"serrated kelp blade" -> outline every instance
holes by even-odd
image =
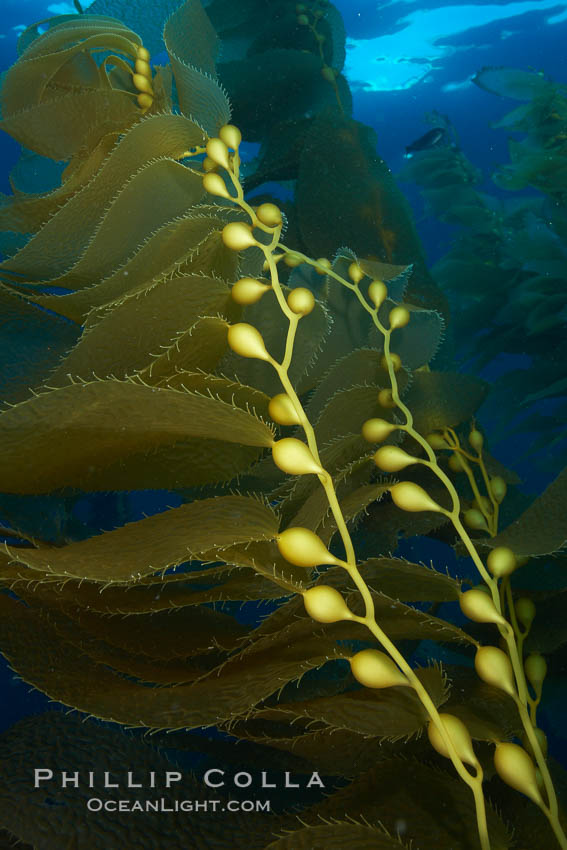
[[[94,35],[120,36],[136,46],[140,43],[139,36],[122,21],[113,16],[90,14],[78,16],[76,14],[55,16],[32,25],[20,36],[18,43],[18,51],[22,62],[38,57],[44,58],[49,55],[67,45],[72,45]]]
[[[393,640],[407,639],[412,640],[428,639],[441,642],[453,642],[474,645],[476,640],[453,624],[407,605],[381,593],[374,592],[372,595],[376,611],[376,618],[387,635]],[[263,646],[265,642],[273,645],[282,640],[289,640],[300,644],[311,634],[313,629],[321,631],[319,626],[307,617],[301,599],[292,599],[266,618],[251,634],[252,646]],[[335,641],[354,640],[368,640],[368,633],[356,623],[342,622],[326,626],[323,639],[333,645]],[[345,598],[354,613],[363,614],[363,608],[360,598],[354,593],[345,593]],[[330,570],[320,579],[319,584],[328,584],[343,590],[339,576],[335,575],[327,581]],[[336,647],[341,657],[345,655],[344,648],[340,650]]]
[[[211,316],[199,319],[189,329],[176,338],[174,343],[140,372],[140,378],[149,384],[165,383],[174,388],[185,387],[192,390],[196,380],[189,370],[201,369],[205,372],[213,372],[228,349],[227,333],[228,323],[225,318]],[[266,395],[257,390],[258,397]],[[230,382],[235,386],[243,385]]]
[[[278,709],[299,717],[306,717],[334,728],[346,730],[371,737],[377,737],[391,739],[405,739],[420,733],[428,721],[429,717],[414,690],[404,687],[376,689],[364,688],[313,700],[298,701],[291,704],[279,704]],[[415,671],[418,677],[426,687],[436,707],[440,707],[447,699],[447,690],[444,677],[438,667],[430,667]]]
[[[68,93],[50,101],[13,113],[2,118],[0,126],[23,146],[44,156],[57,160],[67,160],[82,147],[93,148],[108,131],[121,132],[140,119],[140,111],[133,98],[116,90],[93,91]]]
[[[173,490],[225,484],[250,473],[263,453],[263,448],[206,437],[194,437],[177,441],[172,445],[167,445],[150,450],[139,451],[117,459],[105,466],[90,467],[82,480],[81,488],[87,492],[164,489]]]
[[[121,266],[99,282],[72,293],[63,295],[46,295],[34,297],[35,302],[82,324],[90,311],[122,299],[129,293],[143,291],[163,279],[181,275],[180,267],[191,273],[191,257],[200,244],[208,239],[225,222],[206,216],[196,216],[191,212],[161,226]],[[214,273],[216,269],[208,269],[207,273]]]
[[[12,559],[33,569],[59,576],[107,583],[136,581],[144,576],[164,571],[169,568],[198,557],[202,553],[241,543],[274,538],[277,533],[279,522],[273,510],[255,498],[234,495],[201,500],[148,517],[93,537],[58,548],[40,547],[33,549],[6,547]]]
[[[406,825],[403,840],[415,842],[416,847],[440,850],[479,850],[480,845],[476,830],[470,827],[475,821],[475,807],[473,797],[466,785],[455,776],[422,762],[398,758],[383,760],[348,786],[331,795],[323,802],[302,813],[303,823],[319,824],[322,819],[330,819],[339,811],[356,820],[377,821],[394,834],[399,831],[399,818],[403,819]],[[492,850],[507,850],[513,846],[510,832],[494,809],[489,804],[486,811]]]
[[[270,399],[265,393],[252,387],[221,377],[203,372],[179,371],[175,375],[168,377],[166,382],[168,387],[181,388],[196,393],[219,398],[225,402],[233,404],[242,409],[253,411],[263,419],[268,420],[268,406]],[[152,372],[153,378],[156,375]]]
[[[466,725],[473,739],[492,743],[496,740],[509,740],[514,737],[521,737],[523,731],[521,721],[514,701],[508,694],[496,687],[485,683],[478,678],[473,671],[454,667],[448,667],[444,669],[451,682],[451,694],[444,710],[460,718]]]
[[[324,640],[314,640],[301,647],[293,644],[281,647],[277,655],[267,646],[253,653],[239,653],[194,684],[155,688],[149,688],[123,678],[103,666],[92,661],[73,645],[63,640],[20,603],[5,595],[0,595],[2,653],[22,678],[53,698],[98,717],[129,725],[159,728],[193,728],[217,723],[239,713],[245,713],[281,687],[282,683],[300,677],[307,666],[319,666],[325,662],[327,647]]]
[[[317,422],[329,400],[341,390],[347,390],[355,386],[374,386],[380,388],[390,387],[387,371],[382,365],[381,343],[378,348],[359,348],[352,351],[335,361],[321,378],[306,404],[306,410],[311,422]],[[397,374],[401,389],[405,386],[408,377],[402,372]],[[332,350],[334,343],[330,343],[327,347]]]
[[[331,823],[304,827],[287,832],[284,836],[272,842],[266,846],[265,850],[318,850],[322,848],[326,850],[343,850],[347,847],[351,850],[367,850],[371,847],[375,850],[403,850],[404,844],[398,839],[387,834],[379,824],[375,826],[368,824],[338,821],[334,817]]]
[[[366,463],[369,453],[369,444],[362,436],[354,435],[350,435],[337,439],[320,449],[320,457],[323,466],[331,475],[341,477],[355,463]],[[278,495],[285,496],[281,506],[282,515],[286,525],[301,508],[305,502],[315,491],[320,490],[320,485],[317,479],[311,476],[298,476],[290,481],[286,480]],[[323,502],[315,497],[317,504],[323,506]]]
[[[77,195],[36,234],[18,254],[0,266],[5,274],[72,290],[92,285],[105,278],[132,256],[139,247],[165,223],[180,216],[203,195],[200,178],[172,159],[162,158],[142,165],[123,185],[114,187],[112,197],[101,213],[100,206],[93,206],[95,222],[91,213],[81,218],[83,200],[90,206],[90,193]],[[72,214],[79,217],[79,224],[75,223],[67,230],[66,223]],[[60,251],[56,251],[55,246],[61,243]]]
[[[221,127],[230,120],[230,105],[227,97],[216,79],[215,60],[219,47],[219,41],[217,35],[200,3],[195,0],[188,0],[171,15],[165,26],[163,37],[174,74],[181,111],[196,118],[210,136],[216,135]],[[190,39],[185,35],[191,33]]]
[[[181,610],[134,615],[128,617],[104,615],[68,604],[56,605],[50,609],[34,603],[34,594],[26,591],[24,595],[26,600],[39,616],[63,638],[97,661],[97,642],[102,642],[132,655],[166,662],[175,659],[192,658],[207,654],[214,650],[221,653],[235,649],[248,630],[232,616],[205,606],[197,606],[189,612]],[[215,667],[216,654],[209,668]]]
[[[245,446],[268,447],[273,443],[273,430],[257,417],[221,400],[183,391],[151,387],[135,383],[110,380],[76,384],[44,393],[7,410],[0,415],[0,430],[4,448],[0,461],[0,471],[5,492],[24,493],[39,493],[66,487],[88,487],[89,479],[97,484],[96,489],[114,489],[104,485],[104,468],[156,450],[171,451],[175,461],[175,443],[200,438],[239,444]],[[131,489],[125,480],[122,489]]]
[[[4,197],[0,212],[0,230],[20,234],[27,241],[25,234],[35,233],[70,200],[72,196],[83,188],[94,176],[115,145],[117,134],[111,132],[103,137],[92,151],[82,151],[74,157],[61,176],[63,183],[47,192],[34,192],[36,187],[25,178],[22,186],[18,185],[20,167],[24,176],[46,167],[46,159],[30,152],[23,152],[20,156],[18,163],[10,174],[11,185],[19,193]],[[4,255],[13,255],[16,250],[7,252],[3,250]],[[34,157],[38,162],[37,166],[32,165]],[[18,244],[17,249],[23,247]]]
[[[411,309],[410,316],[410,323],[404,328],[397,330],[391,341],[391,351],[399,355],[405,368],[415,370],[429,363],[435,355],[444,337],[445,322],[440,314],[433,310]],[[369,333],[369,343],[374,346],[380,345],[383,337],[374,326]]]
[[[436,571],[433,567],[428,567],[423,564],[415,564],[399,558],[374,558],[365,561],[359,565],[359,570],[370,588],[398,600],[414,602],[426,601],[437,602],[457,601],[461,587],[460,582],[447,574]],[[342,576],[342,570],[333,570],[332,575]],[[325,578],[329,578],[329,570]]]
[[[362,426],[366,420],[379,416],[383,413],[383,408],[379,405],[378,398],[380,386],[355,386],[338,392],[331,398],[323,409],[315,425],[315,434],[319,445],[326,445],[341,437],[361,433]]]
[[[169,362],[174,372],[178,354],[181,362],[190,361],[188,365],[199,366],[197,352],[192,351],[192,334],[186,333],[184,350],[188,350],[184,359],[174,342],[198,322],[200,317],[226,313],[231,305],[229,288],[223,280],[199,275],[184,275],[171,279],[163,279],[145,290],[105,309],[90,313],[82,337],[50,378],[50,385],[59,385],[68,381],[67,375],[71,375],[86,379],[95,375],[101,377],[112,376],[122,378],[140,371],[149,370],[164,349],[172,349]],[[226,346],[227,330],[225,321],[224,340]]]
[[[159,157],[168,156],[175,160],[189,149],[203,142],[203,130],[182,115],[161,114],[148,117],[129,128],[117,142],[112,138],[112,150],[105,156],[95,172],[85,174],[84,169],[71,180],[67,178],[62,186],[35,202],[39,206],[48,210],[52,208],[55,215],[47,231],[42,247],[46,258],[59,262],[61,270],[65,270],[77,253],[79,245],[85,244],[98,221],[102,211],[107,208],[117,191],[142,165]],[[37,229],[26,220],[27,232]],[[76,189],[81,189],[74,197],[67,199]],[[28,201],[28,206],[34,207],[33,198]],[[59,230],[59,237],[55,237],[55,230]]]
[[[563,469],[557,477],[547,488],[527,509],[520,517],[491,540],[479,541],[481,545],[490,547],[507,546],[518,556],[538,556],[550,554],[563,549],[567,541],[567,514],[565,510],[567,495],[567,469]]]
[[[62,25],[73,27],[80,27],[84,25],[74,12],[68,15],[58,15],[37,21],[30,25],[19,35],[17,45],[18,56],[20,57],[26,52],[26,59],[43,51],[43,46],[46,42],[43,37],[39,42],[40,36],[46,36],[53,29],[62,27]],[[117,28],[122,31],[126,25],[120,20],[108,15],[99,15],[89,14],[91,25],[103,24],[106,30]]]
[[[75,620],[55,611],[41,612],[36,610],[38,617],[45,623],[47,628],[55,630],[59,638],[67,642],[94,662],[103,664],[117,673],[124,674],[144,682],[162,685],[192,682],[222,661],[227,656],[217,645],[211,642],[211,634],[204,631],[201,636],[201,649],[195,642],[187,644],[186,652],[180,651],[187,636],[187,627],[181,630],[176,652],[168,652],[168,633],[164,633],[164,646],[159,656],[153,656],[145,651],[149,644],[145,628],[153,623],[153,617],[141,617],[139,627],[131,624],[130,628],[132,643],[138,639],[140,645],[130,649],[122,647],[114,640],[107,640],[103,630],[98,634],[86,630]],[[105,618],[105,625],[117,619]],[[194,624],[198,626],[198,617]],[[221,634],[221,640],[227,636]],[[189,625],[185,620],[183,626]]]
[[[95,227],[94,232],[85,231],[79,251],[68,270],[50,268],[44,258],[42,265],[42,244],[60,230],[54,218],[8,264],[2,264],[2,270],[9,274],[18,274],[69,290],[79,289],[102,280],[124,264],[160,227],[182,215],[203,196],[201,179],[190,170],[172,159],[162,158],[143,165],[117,192]]]
[[[305,587],[309,580],[310,573],[302,568],[291,565],[281,556],[274,540],[262,540],[212,551],[203,555],[220,560],[228,565],[243,566],[252,568],[258,576],[266,578],[273,582],[275,587],[280,588],[279,597],[299,592]]]
[[[358,511],[352,507],[357,498],[354,494],[360,489],[359,485],[365,486],[373,472],[374,467],[369,460],[364,458],[346,467],[334,477],[334,482],[341,507],[348,522]],[[305,500],[289,524],[305,527],[317,532],[320,526],[326,519],[330,519],[331,512],[324,488],[316,487],[311,489]],[[280,509],[287,518],[293,497],[292,492],[288,505],[284,500],[280,505]],[[354,501],[349,500],[354,496]]]
[[[69,87],[74,83],[77,87],[85,80],[69,78],[60,79],[60,71],[71,75],[74,68],[73,59],[84,51],[87,57],[92,49],[113,49],[127,55],[135,50],[139,42],[138,36],[118,22],[114,22],[114,26],[107,27],[95,19],[88,23],[88,17],[76,22],[68,21],[52,28],[45,33],[14,63],[4,75],[0,97],[3,116],[8,116],[49,100],[62,82]],[[101,85],[98,73],[94,81],[90,79],[90,87],[94,88],[96,84]]]
[[[245,566],[233,566],[252,558],[247,547],[254,549],[256,544],[246,543],[240,552],[237,547],[200,553],[200,561],[224,562],[221,566],[187,571],[182,567],[175,573],[150,575],[131,583],[113,583],[103,586],[99,583],[83,579],[63,578],[52,573],[12,562],[6,554],[0,565],[0,583],[19,596],[22,587],[29,588],[35,600],[42,600],[48,605],[74,605],[102,614],[137,615],[197,606],[203,603],[279,599],[286,593],[302,589],[301,575],[288,575],[297,569],[288,564],[288,574],[271,572],[268,564],[264,565],[260,558],[254,558],[254,570],[249,563]],[[282,593],[283,581],[289,586]]]
[[[385,493],[389,491],[389,485],[384,483],[369,483],[358,488],[347,495],[342,496],[339,500],[343,516],[351,528],[356,525],[356,521],[366,512],[367,508],[375,502],[380,500]],[[319,535],[325,544],[329,546],[338,529],[335,519],[330,513],[326,515],[319,530]]]

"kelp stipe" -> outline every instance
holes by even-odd
[[[471,621],[496,624],[507,651],[477,643],[475,670],[482,680],[508,693],[516,703],[528,743],[540,771],[539,778],[529,753],[517,744],[495,741],[494,767],[503,781],[529,797],[545,813],[561,848],[567,848],[567,840],[559,821],[557,798],[542,746],[544,737],[535,725],[535,712],[546,670],[543,658],[531,655],[524,664],[521,653],[524,634],[519,628],[513,603],[509,612],[512,624],[505,619],[503,603],[509,590],[507,579],[518,565],[513,551],[506,547],[492,548],[485,566],[461,519],[461,503],[453,482],[439,464],[433,446],[453,448],[478,497],[475,480],[454,432],[425,438],[415,429],[412,412],[401,398],[396,373],[403,363],[391,353],[391,334],[410,323],[411,313],[404,305],[388,306],[388,287],[380,280],[367,281],[366,296],[362,287],[367,275],[355,260],[348,268],[348,279],[337,274],[327,259],[314,261],[298,252],[290,252],[280,240],[283,223],[278,206],[266,202],[255,209],[245,200],[239,176],[241,134],[235,126],[225,125],[206,145],[211,167],[202,182],[209,193],[237,204],[249,217],[249,222],[229,223],[222,232],[225,245],[238,253],[254,246],[263,252],[271,284],[248,278],[237,282],[232,291],[235,302],[244,305],[258,302],[271,287],[288,324],[284,356],[280,362],[271,356],[258,329],[247,323],[232,324],[228,332],[228,344],[237,355],[268,362],[276,372],[284,392],[271,399],[269,412],[276,423],[301,427],[307,442],[292,436],[271,443],[273,462],[291,476],[316,475],[323,488],[344,548],[345,559],[332,555],[319,536],[306,527],[288,526],[276,538],[280,554],[295,567],[339,566],[347,572],[364,601],[364,617],[354,614],[337,588],[321,583],[301,592],[307,613],[323,625],[349,620],[367,627],[384,651],[365,649],[348,658],[354,678],[369,688],[412,687],[429,715],[429,740],[436,751],[450,759],[460,777],[474,794],[479,839],[483,850],[491,848],[483,792],[483,771],[465,723],[453,714],[439,713],[422,682],[377,622],[372,595],[357,565],[354,548],[330,473],[322,465],[315,432],[289,376],[298,324],[314,310],[315,298],[309,288],[293,288],[286,299],[279,277],[277,263],[288,258],[295,267],[305,262],[351,291],[371,318],[384,340],[384,357],[392,390],[381,390],[378,403],[403,415],[401,421],[369,420],[362,427],[366,439],[380,443],[398,429],[413,439],[425,457],[414,456],[393,445],[382,446],[374,454],[374,463],[385,473],[396,473],[415,463],[427,468],[441,481],[450,497],[450,508],[441,507],[420,485],[407,480],[393,484],[388,488],[395,505],[407,512],[435,511],[448,516],[485,584],[460,594],[460,608]],[[506,491],[499,479],[490,482],[482,458],[483,438],[474,427],[468,437],[481,469],[491,503],[480,514],[483,526],[496,536],[498,507]],[[222,168],[230,179],[231,189],[213,167]],[[528,693],[526,675],[537,694],[534,701]],[[469,512],[469,525],[479,526]]]

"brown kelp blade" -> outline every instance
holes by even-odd
[[[151,464],[151,453],[162,449],[170,454],[167,466],[172,467],[179,461],[171,451],[175,444],[197,438],[227,445],[269,447],[273,440],[273,432],[269,426],[249,412],[215,398],[205,397],[187,391],[156,388],[136,383],[109,380],[80,383],[43,393],[0,414],[0,428],[3,450],[0,460],[0,474],[5,492],[22,493],[47,492],[64,487],[95,489],[117,489],[114,485],[120,478],[120,465],[135,457],[138,462],[146,453]],[[189,466],[185,474],[181,468],[178,486],[187,486],[192,473]],[[154,487],[160,487],[160,465],[156,465]],[[120,489],[132,489],[125,474]],[[114,464],[117,470],[106,477],[105,470],[111,470]],[[135,463],[132,482],[136,480]],[[244,468],[253,461],[250,457]]]
[[[135,582],[146,576],[159,573],[206,553],[210,559],[217,550],[237,544],[273,538],[277,534],[279,522],[275,513],[258,499],[234,495],[195,501],[154,515],[99,535],[61,547],[41,546],[35,549],[11,547],[7,550],[13,560],[41,573],[50,573],[54,576],[75,578],[106,583]]]

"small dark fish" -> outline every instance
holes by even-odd
[[[414,153],[435,147],[445,141],[446,133],[445,128],[439,127],[435,127],[414,141],[405,148],[407,158],[411,157]]]

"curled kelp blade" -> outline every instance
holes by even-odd
[[[140,109],[133,98],[116,90],[93,90],[66,94],[54,100],[6,116],[0,123],[0,128],[7,132],[25,147],[51,159],[60,160],[70,159],[82,146],[93,149],[107,132],[121,133],[140,118]]]
[[[16,245],[18,250],[28,241],[29,235],[36,232],[53,215],[87,182],[93,178],[101,164],[108,155],[116,143],[118,134],[111,132],[103,137],[93,150],[81,156],[74,157],[62,174],[57,174],[42,191],[38,191],[43,184],[34,183],[38,174],[51,175],[53,163],[46,158],[23,150],[18,162],[10,173],[10,184],[15,194],[2,197],[2,206],[0,206],[0,229],[5,232],[9,229],[15,239],[16,234],[23,240],[21,245]],[[12,256],[17,250],[7,250],[5,243],[2,248],[3,256]],[[61,185],[55,185],[61,179]]]
[[[88,82],[102,88],[105,79],[96,72],[94,77],[88,75],[96,65],[78,65],[73,62],[77,56],[84,53],[84,59],[90,59],[92,50],[115,50],[131,59],[135,59],[137,48],[142,44],[139,36],[118,20],[89,16],[59,21],[55,17],[46,32],[38,36],[25,50],[4,77],[0,98],[4,117],[55,99],[64,92],[58,90],[68,87],[73,79],[72,72],[79,77],[77,83],[82,82],[80,75],[86,73]]]
[[[104,67],[93,59],[93,54],[102,51],[120,54],[114,61],[132,66],[141,39],[117,20],[82,17],[54,24],[31,43],[5,75],[0,93],[2,109],[2,127],[28,149],[57,160],[69,159],[82,148],[93,149],[108,132],[120,132],[130,126],[143,115],[136,101],[137,92],[130,78],[123,80],[129,88],[125,90],[114,86]]]
[[[215,61],[220,45],[219,40],[199,0],[187,0],[170,17],[164,27],[163,37],[175,80],[180,109],[185,114],[197,119],[209,136],[215,136],[221,127],[230,121],[230,106],[228,97],[216,80]],[[191,33],[191,37],[187,38],[187,33]]]
[[[183,115],[162,114],[147,117],[127,130],[118,140],[112,139],[112,148],[99,163],[96,150],[92,154],[96,170],[92,173],[81,173],[81,180],[69,179],[48,195],[36,200],[29,198],[28,207],[40,206],[44,220],[50,210],[54,213],[13,267],[8,264],[2,267],[6,273],[12,270],[38,280],[61,274],[73,264],[92,239],[112,201],[138,171],[156,159],[168,156],[174,160],[191,148],[203,143],[204,137],[202,129]],[[18,212],[9,207],[0,209],[1,221],[5,228],[19,227]],[[28,233],[36,229],[28,226],[33,212],[29,212],[25,220]],[[150,205],[144,198],[142,202],[146,210],[155,205],[155,196]],[[139,210],[127,217],[131,220],[136,221]],[[24,203],[19,195],[15,200]],[[158,196],[157,183],[153,186]]]
[[[209,440],[222,455],[223,445],[248,446],[259,449],[270,446],[273,440],[272,428],[249,412],[224,401],[181,390],[173,390],[111,380],[76,384],[43,393],[0,414],[0,431],[4,445],[0,466],[5,492],[38,493],[66,487],[109,490],[139,488],[131,482],[143,480],[143,469],[136,472],[137,464],[146,454],[148,465],[152,465],[152,453],[162,450],[161,466],[169,456],[160,480],[159,463],[152,470],[156,477],[153,486],[170,487],[176,464],[175,444],[191,446],[191,441]],[[190,486],[193,482],[191,467],[181,463],[178,472],[178,486]],[[222,458],[218,458],[212,480],[228,480],[221,467]],[[244,453],[244,469],[261,452]],[[201,463],[215,460],[213,455],[200,458]],[[237,457],[229,447],[226,460]]]
[[[215,65],[220,45],[218,37],[199,0],[189,0],[181,4],[176,0],[165,0],[154,8],[149,16],[139,7],[123,0],[95,0],[88,11],[96,13],[111,13],[127,23],[142,38],[144,45],[152,54],[167,50],[175,81],[179,105],[183,113],[196,119],[210,135],[216,135],[221,126],[230,120],[230,106],[227,96],[217,81]]]
[[[67,251],[56,252],[53,241],[57,233],[64,240],[66,214],[62,215],[63,229],[56,217],[43,227],[18,254],[0,266],[1,272],[11,277],[71,290],[83,288],[105,278],[122,265],[164,224],[181,216],[204,196],[200,176],[171,158],[160,158],[143,165],[118,188],[105,209],[95,206],[97,219],[96,223],[87,221],[71,230]],[[81,206],[78,195],[69,202],[73,210]],[[160,187],[151,204],[146,201],[155,191]],[[42,248],[50,242],[51,246],[48,255]]]

